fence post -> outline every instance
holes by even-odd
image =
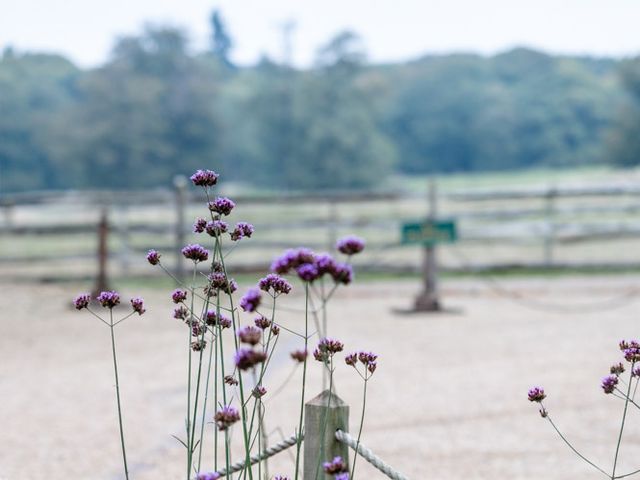
[[[423,265],[423,281],[424,283],[423,290],[418,296],[415,301],[414,308],[415,311],[438,311],[442,308],[438,297],[437,278],[437,268],[436,247],[433,245],[428,245],[424,247]],[[433,223],[437,218],[437,187],[434,179],[430,179],[428,187],[428,198],[429,208],[427,220]]]
[[[175,176],[173,181],[175,189],[176,222],[175,227],[175,249],[176,253],[175,276],[179,279],[184,279],[184,264],[183,257],[180,253],[180,251],[185,245],[185,233],[184,228],[185,220],[186,198],[186,191],[188,183],[187,178],[182,175]]]
[[[108,211],[107,207],[102,207],[100,215],[100,219],[98,225],[98,248],[97,252],[98,262],[98,269],[94,291],[94,297],[98,295],[103,291],[109,290],[107,274],[108,248],[108,236],[109,230],[108,215]]]
[[[556,189],[554,187],[550,187],[545,195],[545,213],[546,231],[544,239],[544,243],[543,252],[544,256],[543,260],[546,267],[552,266],[554,259],[554,250],[555,232],[554,213],[555,199],[557,195]]]
[[[336,395],[326,390],[305,404],[304,449],[303,480],[328,480],[334,478],[330,475],[326,475],[321,468],[323,462],[332,460],[335,456],[341,456],[348,465],[348,446],[335,440],[335,432],[339,429],[348,433],[349,413],[349,406]]]
[[[338,231],[338,213],[337,200],[330,198],[328,204],[328,220],[327,251],[331,251],[334,249],[337,239]]]

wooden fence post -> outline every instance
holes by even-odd
[[[551,267],[554,261],[555,224],[554,219],[554,215],[555,199],[557,195],[556,189],[554,187],[550,187],[544,196],[545,202],[545,213],[546,231],[544,239],[544,255],[543,262],[546,267]]]
[[[103,207],[100,214],[100,219],[98,225],[98,248],[97,252],[98,264],[98,270],[96,278],[96,283],[94,289],[94,298],[102,292],[109,290],[109,285],[107,273],[108,251],[108,236],[109,232],[108,211],[107,207]]]
[[[176,222],[175,227],[175,246],[176,256],[175,275],[177,278],[182,280],[184,277],[184,261],[183,257],[180,253],[180,251],[185,245],[185,231],[184,227],[185,223],[186,193],[188,182],[186,177],[182,175],[175,176],[173,181],[175,189]]]
[[[349,453],[347,445],[337,441],[335,437],[335,431],[339,429],[348,433],[349,411],[349,406],[336,395],[326,390],[305,404],[304,451],[303,480],[327,480],[332,479],[333,475],[326,475],[322,469],[322,462],[331,461],[334,457],[341,456],[348,466]]]
[[[424,247],[422,272],[423,276],[423,290],[418,296],[415,301],[414,308],[415,311],[437,311],[441,310],[438,292],[437,279],[437,266],[436,247],[433,245],[428,245]],[[437,218],[437,189],[435,180],[431,179],[428,186],[428,198],[429,208],[427,220],[431,222],[435,222]]]

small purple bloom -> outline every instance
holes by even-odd
[[[368,364],[376,361],[378,356],[378,355],[372,352],[367,352],[361,351],[363,352],[359,352],[358,357],[359,361],[365,365],[369,365]]]
[[[207,220],[203,218],[198,218],[195,222],[193,228],[194,233],[200,233],[204,232],[205,229],[207,224]]]
[[[354,352],[345,356],[345,362],[347,365],[355,367],[357,363],[358,358],[358,354]]]
[[[278,325],[274,324],[271,327],[271,332],[273,336],[277,336],[280,332],[280,328]]]
[[[365,248],[365,244],[364,240],[356,236],[348,236],[339,240],[336,244],[336,248],[342,253],[350,256],[356,254],[360,252]]]
[[[352,282],[353,278],[353,270],[351,265],[343,263],[337,263],[334,270],[332,273],[333,280],[337,283],[341,283],[346,285]]]
[[[113,291],[102,291],[96,299],[102,306],[111,309],[120,303],[120,296],[117,292]]]
[[[186,320],[189,315],[189,311],[188,310],[185,306],[182,305],[174,309],[173,317],[176,319],[185,320]]]
[[[160,263],[160,259],[161,255],[155,250],[151,249],[153,250],[149,250],[146,256],[147,261],[152,265],[156,265]]]
[[[273,480],[290,480],[289,477],[281,475],[276,475]]]
[[[220,215],[225,215],[225,216],[229,215],[235,206],[234,202],[228,198],[224,197],[217,197],[215,200],[208,203],[209,210]]]
[[[80,310],[84,308],[87,308],[90,302],[91,298],[90,294],[81,294],[76,297],[75,298],[73,302],[76,309]]]
[[[256,287],[249,289],[241,299],[240,301],[240,305],[243,310],[247,312],[255,312],[260,304],[261,299],[261,295],[259,290]]]
[[[319,272],[317,268],[314,264],[306,263],[296,268],[296,271],[300,279],[307,282],[312,282],[319,277]]]
[[[140,315],[144,314],[147,311],[144,307],[144,303],[143,299],[139,297],[136,297],[131,299],[131,304],[134,311],[135,312],[136,312]]]
[[[184,257],[192,260],[197,263],[198,262],[206,261],[208,258],[208,251],[199,244],[191,244],[184,247],[181,251]]]
[[[265,361],[267,357],[266,353],[262,351],[256,351],[249,348],[241,348],[236,352],[235,359],[235,363],[237,367],[241,370],[247,370]]]
[[[335,260],[329,254],[325,253],[315,255],[314,262],[320,275],[326,274],[333,275],[335,271],[337,265]]]
[[[237,409],[229,405],[223,407],[215,413],[214,419],[219,430],[222,431],[226,430],[234,423],[240,420],[240,415]]]
[[[341,456],[337,456],[330,462],[323,462],[323,469],[327,474],[334,475],[348,471],[346,464]]]
[[[537,402],[539,403],[546,398],[546,395],[543,388],[541,387],[536,386],[529,389],[528,393],[528,397],[529,401],[533,402]]]
[[[279,257],[274,260],[271,266],[271,271],[280,274],[286,274],[290,271],[304,264],[313,264],[315,259],[314,253],[309,248],[299,248],[297,249],[290,249],[286,251]]]
[[[267,392],[266,388],[264,386],[260,385],[258,386],[257,386],[253,389],[252,394],[255,398],[260,398],[264,396]]]
[[[199,186],[207,187],[214,186],[217,182],[219,175],[213,171],[209,170],[197,170],[190,178],[194,185]]]
[[[254,226],[248,223],[244,222],[238,222],[235,228],[231,234],[231,241],[237,241],[245,237],[250,238],[254,232]]]
[[[218,326],[218,325],[222,328],[229,328],[231,325],[231,320],[223,315],[221,313],[219,316],[215,310],[208,310],[205,315],[205,321],[207,325],[212,326]]]
[[[308,356],[308,352],[303,349],[299,349],[301,350],[296,350],[290,353],[291,358],[295,360],[300,363],[304,362]]]
[[[177,304],[186,300],[187,296],[187,291],[185,290],[177,289],[172,292],[172,299],[175,304]]]
[[[345,472],[335,475],[334,480],[349,480],[349,474],[348,472]]]
[[[632,371],[632,377],[640,377],[640,364],[639,366],[635,366]]]
[[[272,290],[274,295],[287,294],[291,291],[292,287],[290,283],[286,280],[275,273],[271,273],[259,280],[258,285],[261,290],[266,291]]]
[[[242,343],[245,343],[253,346],[258,344],[262,337],[262,331],[254,326],[245,326],[238,331],[238,337]]]
[[[612,394],[615,389],[619,381],[618,377],[614,375],[608,375],[602,379],[601,386],[605,394]]]
[[[271,321],[262,315],[261,315],[254,319],[254,324],[259,328],[263,330],[265,330],[271,326]]]
[[[220,474],[216,472],[199,472],[197,475],[196,479],[199,480],[217,480],[221,478]]]
[[[191,344],[191,349],[196,352],[203,351],[206,347],[207,342],[203,339],[196,339],[198,340],[194,340]]]
[[[208,234],[213,237],[218,237],[223,233],[227,232],[228,228],[228,224],[226,222],[219,220],[215,220],[207,222],[205,229]]]
[[[615,364],[610,367],[610,373],[614,375],[618,376],[623,373],[625,369],[624,365],[620,362],[616,364]]]

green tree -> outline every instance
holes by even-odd
[[[640,56],[623,63],[620,69],[620,77],[625,93],[625,102],[620,105],[607,139],[607,156],[610,162],[621,167],[634,167],[640,165]]]

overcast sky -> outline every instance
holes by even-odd
[[[348,28],[357,32],[363,37],[371,60],[378,62],[406,60],[428,53],[438,53],[463,50],[489,54],[516,46],[528,46],[556,53],[625,56],[640,54],[640,37],[638,26],[640,18],[640,0],[632,0],[3,0],[0,12],[0,49],[10,45],[20,51],[32,50],[60,52],[83,66],[98,65],[106,59],[116,37],[140,32],[144,23],[169,24],[182,27],[189,32],[193,49],[205,48],[207,42],[209,13],[215,8],[220,8],[235,43],[232,58],[243,65],[253,63],[263,52],[280,59],[283,54],[280,26],[291,19],[296,25],[293,37],[293,55],[296,65],[303,66],[310,63],[317,48],[337,32]]]

